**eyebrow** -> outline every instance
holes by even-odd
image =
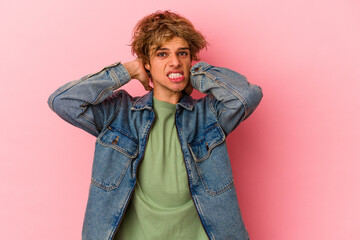
[[[156,51],[169,51],[169,49],[167,48],[157,48]],[[180,50],[191,50],[187,47],[180,47],[182,48],[178,48],[177,51]]]

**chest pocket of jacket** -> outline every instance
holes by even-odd
[[[137,141],[124,131],[110,127],[97,139],[94,159],[92,173],[92,184],[107,191],[113,190],[119,186],[129,166],[132,161],[138,154],[138,146]]]
[[[204,131],[201,138],[194,142],[188,144],[196,165],[197,169],[206,192],[210,195],[215,196],[220,194],[233,187],[234,185],[233,177],[229,158],[225,141],[225,135],[219,125],[215,123]]]

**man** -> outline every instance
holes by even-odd
[[[192,60],[197,60],[197,53],[206,46],[206,41],[200,32],[196,31],[188,20],[175,13],[159,11],[142,19],[135,28],[133,37],[132,50],[138,58],[130,62],[113,64],[100,71],[64,85],[52,94],[48,101],[49,107],[65,120],[97,137],[90,190],[83,228],[83,239],[228,239],[249,239],[247,231],[242,220],[234,185],[230,162],[226,147],[225,137],[254,111],[263,96],[260,88],[247,82],[245,77],[229,69],[213,66],[202,61],[192,66]],[[141,97],[131,97],[125,90],[116,90],[132,79],[138,79],[149,92]],[[204,98],[196,100],[190,97],[193,88],[207,94]]]

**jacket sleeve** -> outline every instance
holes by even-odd
[[[244,76],[236,72],[226,68],[216,67],[204,62],[200,62],[191,67],[191,85],[197,90],[203,93],[208,94],[208,98],[212,99],[210,106],[211,109],[217,117],[220,125],[227,136],[232,131],[255,110],[263,97],[262,90],[259,86],[249,83]]]
[[[86,131],[95,136],[97,136],[106,124],[112,120],[119,105],[112,96],[114,91],[131,80],[129,73],[123,65],[119,63],[115,63],[115,64],[108,66],[96,73],[88,75],[78,80],[73,81],[66,84],[57,89],[48,99],[48,105],[53,111],[66,121]]]

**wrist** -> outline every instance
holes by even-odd
[[[133,61],[129,62],[127,62],[123,63],[123,65],[129,73],[129,75],[130,75],[132,79],[136,78],[136,76],[138,68],[138,64],[136,60]]]

